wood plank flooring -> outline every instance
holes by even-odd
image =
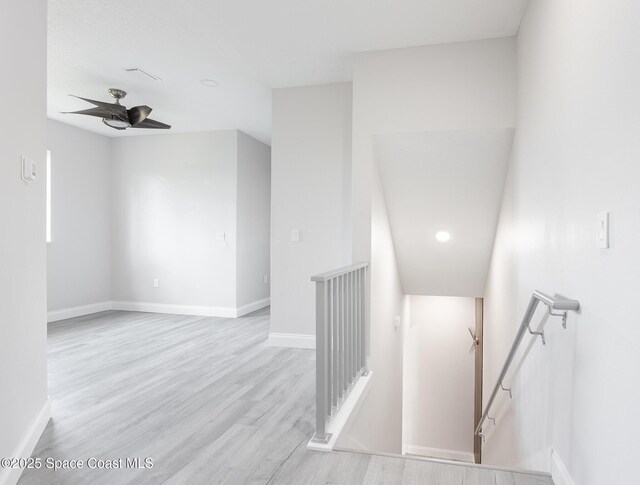
[[[313,432],[314,404],[314,352],[309,350],[276,348],[266,346],[269,323],[268,309],[237,319],[230,319],[111,311],[49,324],[49,382],[53,416],[32,456],[43,458],[85,460],[85,469],[46,470],[25,470],[19,484],[44,484],[374,484],[551,485],[551,480],[545,477],[393,457],[341,452],[326,454],[306,450],[306,444]],[[88,458],[107,460],[134,458],[153,458],[152,469],[86,469]]]

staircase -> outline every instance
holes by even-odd
[[[307,483],[365,484],[376,483],[410,484],[523,485],[554,485],[550,473],[522,470],[514,470],[492,466],[437,459],[405,454],[382,453],[377,450],[370,450],[356,442],[350,443],[349,434],[345,433],[347,439],[337,440],[366,397],[368,389],[374,377],[367,367],[369,358],[367,287],[368,263],[361,263],[312,277],[316,287],[316,432],[308,444],[300,465],[289,476],[286,465],[274,479],[274,483],[293,483],[297,474],[305,469]],[[530,329],[530,321],[538,303],[543,303],[551,316],[561,316],[566,322],[566,311],[579,309],[579,302],[572,300],[557,300],[535,291],[505,365],[507,370],[525,332],[540,336],[544,344],[544,334]],[[497,393],[504,388],[503,381],[506,370],[503,370],[480,420],[476,424],[475,436],[483,436],[483,427],[488,419],[493,421],[489,411]],[[372,421],[371,430],[378,424]]]

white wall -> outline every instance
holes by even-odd
[[[374,135],[445,130],[497,130],[515,126],[515,39],[489,40],[363,53],[356,56],[353,77],[353,151],[352,186],[353,260],[369,260],[370,250],[371,193],[372,163],[374,159],[372,139]]]
[[[636,406],[640,400],[639,355],[640,328],[633,304],[640,292],[640,219],[637,212],[640,205],[640,136],[640,66],[638,59],[640,4],[628,1],[539,0],[530,4],[518,35],[518,120],[510,173],[494,255],[486,290],[485,395],[493,384],[533,289],[581,300],[580,314],[570,314],[566,332],[557,318],[546,322],[547,347],[536,341],[514,381],[514,402],[502,395],[497,412],[497,428],[491,431],[484,446],[485,461],[498,464],[521,464],[549,469],[548,447],[556,449],[576,483],[587,485],[637,482],[637,446],[640,429]],[[610,209],[612,216],[611,249],[599,249],[596,244],[597,212]],[[536,323],[543,318],[539,311]]]
[[[402,453],[402,330],[393,331],[393,318],[404,313],[403,295],[383,190],[375,160],[373,137],[381,134],[463,129],[501,129],[513,126],[515,115],[515,43],[513,39],[494,40],[364,53],[356,56],[353,86],[353,157],[351,181],[352,255],[354,261],[370,261],[370,311],[371,367],[375,371],[370,390],[360,412],[344,431],[338,444],[343,447]]]
[[[371,236],[372,244],[370,272],[371,303],[370,308],[370,369],[373,373],[369,389],[356,415],[352,415],[336,444],[338,448],[401,454],[402,448],[403,347],[404,339],[409,316],[409,308],[402,289],[381,181],[377,169],[373,175]],[[395,329],[393,324],[396,317],[401,317],[401,325]]]
[[[315,335],[315,290],[310,279],[312,275],[350,264],[351,249],[349,212],[350,194],[351,117],[351,83],[273,90],[272,160],[271,249],[271,334]],[[300,229],[300,242],[290,242],[291,229]]]
[[[269,285],[262,279],[269,276],[270,178],[270,147],[236,130],[185,134],[165,134],[141,137],[109,138],[49,120],[48,145],[52,152],[53,241],[49,246],[49,317],[54,320],[110,308],[226,316],[248,313],[269,304]],[[152,286],[157,277],[159,288]],[[217,240],[224,233],[224,241]]]
[[[28,457],[42,428],[29,429],[44,408],[39,425],[46,423],[47,381],[46,358],[46,261],[45,216],[46,120],[46,2],[26,2],[15,0],[6,0],[1,8],[7,13],[0,16],[0,57],[3,67],[3,74],[0,78],[0,92],[4,93],[3,108],[8,115],[0,118],[0,394],[0,457]],[[37,180],[29,185],[21,180],[21,155],[27,156],[38,164]],[[14,483],[20,474],[7,470],[0,470],[0,483]]]
[[[241,307],[253,304],[269,298],[270,260],[270,234],[271,162],[270,147],[238,131],[237,148],[237,234],[236,238],[237,252],[236,283],[237,287],[236,306]],[[267,281],[263,281],[266,275]]]
[[[52,169],[52,241],[47,247],[47,277],[48,311],[52,311],[111,301],[110,197],[109,182],[111,145],[109,138],[66,125],[56,121],[47,120],[47,148],[51,151]]]
[[[236,307],[236,257],[237,131],[230,130],[187,134],[167,134],[113,139],[112,180],[112,299],[118,301],[230,309]],[[216,241],[216,235],[225,232],[226,241]],[[159,287],[154,289],[153,278],[159,278]]]
[[[475,331],[475,298],[427,296],[412,295],[408,297],[411,307],[410,325],[405,340],[404,354],[403,421],[403,446],[407,453],[473,462],[475,355],[468,352],[472,341],[468,329]]]

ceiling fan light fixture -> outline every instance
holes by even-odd
[[[103,117],[102,122],[106,125],[113,128],[122,130],[131,127],[131,125],[129,122],[118,119],[118,118],[113,117],[111,118],[104,118]]]
[[[148,118],[148,116],[153,109],[145,104],[128,109],[119,102],[128,94],[123,90],[116,88],[110,88],[107,93],[115,99],[116,103],[110,103],[72,95],[70,95],[94,105],[92,108],[71,112],[64,112],[68,114],[77,114],[101,118],[103,124],[117,130],[125,130],[129,128],[160,129],[171,129],[170,125]]]

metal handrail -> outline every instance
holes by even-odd
[[[530,324],[537,307],[540,302],[546,305],[550,316],[561,316],[563,319],[563,325],[566,329],[566,317],[567,311],[578,311],[580,307],[579,301],[575,300],[561,300],[550,297],[538,291],[534,291],[532,295],[523,318],[511,348],[484,412],[475,430],[475,436],[482,436],[482,427],[486,419],[495,420],[489,416],[489,412],[499,391],[501,390],[508,391],[511,398],[511,389],[504,387],[503,382],[524,336],[527,331],[533,335],[539,335],[545,345],[544,330],[538,332],[531,330]]]

